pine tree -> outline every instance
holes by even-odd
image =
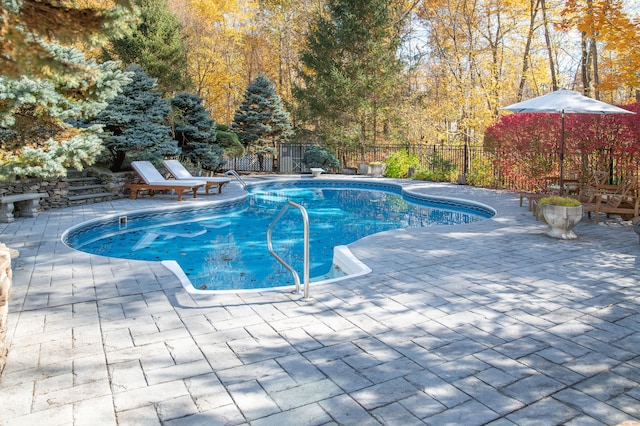
[[[2,0],[0,4],[0,72],[0,180],[9,180],[17,176],[30,176],[49,177],[66,175],[67,167],[81,168],[93,163],[102,149],[98,126],[82,129],[72,126],[72,120],[87,118],[96,114],[107,105],[107,101],[117,95],[121,87],[130,81],[127,74],[121,71],[115,62],[100,64],[93,60],[86,60],[84,54],[71,44],[80,46],[82,42],[100,42],[100,36],[115,29],[126,10],[120,7],[101,9],[102,5],[90,2],[82,8],[64,7],[57,2],[44,0],[37,3],[37,7],[21,2]]]
[[[182,36],[182,26],[178,18],[169,9],[167,0],[135,0],[140,19],[131,25],[130,31],[126,35],[112,39],[110,47],[104,50],[104,58],[109,59],[119,59],[126,65],[137,64],[143,68],[149,76],[157,79],[159,89],[168,93],[174,93],[186,90],[192,87],[187,68],[186,45]]]
[[[317,15],[306,41],[306,45],[301,54],[301,76],[303,84],[295,88],[294,94],[301,106],[300,116],[306,121],[316,125],[322,134],[331,138],[337,136],[343,143],[351,140],[363,146],[375,143],[378,134],[386,130],[392,119],[392,108],[400,98],[399,91],[401,85],[402,65],[398,57],[398,51],[401,41],[402,20],[398,19],[399,13],[393,9],[393,3],[386,0],[328,0],[329,15]]]
[[[232,130],[237,133],[241,141],[246,147],[258,152],[263,151],[268,148],[275,148],[277,142],[285,140],[291,136],[292,130],[289,113],[285,111],[280,97],[276,93],[275,87],[264,74],[260,74],[247,88],[244,95],[244,99],[234,116],[234,121],[232,125]]]
[[[216,142],[216,124],[202,104],[203,99],[195,95],[184,93],[178,95],[171,100],[171,106],[173,110],[173,116],[174,138],[177,142],[183,156],[204,169],[215,170],[225,163],[222,158],[223,150]]]
[[[104,145],[111,155],[109,160],[111,171],[121,171],[125,161],[142,160],[149,160],[159,164],[165,156],[178,154],[177,142],[170,137],[170,127],[164,124],[171,110],[167,101],[162,98],[160,93],[156,88],[156,80],[149,77],[142,68],[136,65],[125,68],[132,74],[132,82],[123,87],[123,92],[109,102],[108,106],[95,117],[89,124],[96,125],[102,125],[104,129],[102,136]]]

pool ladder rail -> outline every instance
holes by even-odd
[[[303,258],[304,266],[303,273],[304,277],[304,300],[309,300],[309,219],[306,209],[302,206],[294,202],[289,201],[274,218],[268,227],[267,238],[268,249],[271,255],[275,257],[280,263],[292,273],[296,287],[296,293],[300,294],[300,279],[298,273],[283,259],[273,250],[272,241],[272,232],[275,225],[289,208],[293,207],[299,210],[302,216],[304,227],[304,254]]]
[[[244,189],[246,190],[247,186],[246,182],[244,181],[236,171],[231,169],[225,172],[224,175],[233,175],[239,182],[243,188]]]

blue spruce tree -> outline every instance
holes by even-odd
[[[242,143],[252,152],[258,155],[261,171],[263,168],[264,155],[275,151],[276,144],[289,138],[292,134],[292,128],[289,113],[284,110],[281,99],[276,93],[275,87],[264,74],[260,74],[246,89],[243,101],[234,116],[234,121],[232,125],[232,130],[237,133]]]
[[[126,67],[126,71],[132,72],[132,82],[123,87],[123,92],[109,102],[109,105],[92,120],[89,124],[101,124],[105,130],[102,136],[104,145],[111,155],[108,161],[112,171],[121,171],[126,161],[141,160],[149,160],[157,164],[161,162],[164,156],[178,154],[178,147],[176,141],[171,138],[170,127],[164,124],[171,110],[168,102],[161,97],[160,92],[156,90],[156,80],[151,78],[137,65]]]
[[[174,138],[177,142],[183,157],[203,168],[209,170],[217,170],[223,163],[223,148],[216,144],[216,124],[202,104],[202,98],[192,94],[183,93],[178,95],[171,100],[171,106],[173,110],[173,124]]]

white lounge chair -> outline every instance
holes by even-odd
[[[186,191],[193,191],[193,198],[197,198],[197,192],[199,188],[204,186],[205,182],[194,180],[168,180],[164,178],[151,162],[147,161],[133,161],[131,165],[145,183],[131,183],[123,185],[131,191],[130,197],[135,200],[139,191],[147,189],[152,197],[156,191],[160,191],[165,192],[171,190],[175,191],[178,196],[178,201],[182,201],[182,194]]]
[[[218,189],[218,193],[221,193],[223,186],[231,181],[229,178],[215,177],[204,177],[194,176],[177,160],[166,160],[162,163],[169,173],[177,180],[193,180],[205,182],[205,186],[206,194],[209,195],[209,188],[212,186],[217,185]]]

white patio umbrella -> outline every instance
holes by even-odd
[[[634,113],[619,107],[584,96],[577,92],[565,89],[561,89],[545,95],[504,107],[502,109],[518,113],[552,113],[561,114],[561,135],[559,159],[559,176],[560,192],[562,195],[564,189],[563,180],[563,168],[565,136],[565,113],[588,114],[632,114]]]

